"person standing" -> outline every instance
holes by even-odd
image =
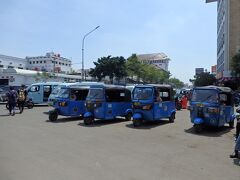
[[[20,89],[18,91],[18,106],[21,114],[23,112],[27,97],[27,92],[25,88],[25,85],[21,85]]]
[[[15,116],[13,115],[15,115],[15,111],[16,103],[18,95],[17,93],[12,86],[10,86],[10,90],[6,93],[6,95],[8,99],[9,111],[9,115]]]

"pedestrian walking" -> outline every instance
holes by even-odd
[[[26,88],[25,90],[25,85],[21,85],[20,89],[18,91],[18,106],[21,114],[22,113],[23,113],[24,108],[26,101],[27,97],[27,93],[28,95]]]
[[[9,111],[9,115],[13,115],[13,116],[15,115],[15,111],[16,103],[18,95],[17,93],[12,86],[10,86],[10,90],[6,93],[6,95],[8,99]]]
[[[239,155],[240,147],[240,136],[238,136],[235,147],[234,154],[230,155],[230,158],[240,158],[240,153]]]

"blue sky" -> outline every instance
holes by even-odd
[[[171,58],[169,69],[173,77],[176,77],[185,82],[192,78],[196,67],[201,67],[209,69],[212,65],[216,64],[216,20],[217,16],[216,9],[216,3],[205,4],[205,0],[177,0],[173,1],[159,0],[55,0],[0,0],[0,54],[9,55],[19,57],[45,55],[46,52],[53,51],[60,54],[65,57],[73,59],[73,68],[81,68],[81,42],[84,35],[99,24],[101,27],[85,39],[85,68],[94,67],[92,62],[97,60],[100,57],[111,55],[129,57],[133,52],[138,54],[164,52]]]

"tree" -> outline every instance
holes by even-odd
[[[174,87],[179,89],[184,87],[184,83],[178,79],[174,77],[175,78],[170,78],[168,81],[168,83],[172,85]]]
[[[128,76],[131,76],[133,80],[134,75],[135,76],[137,77],[137,82],[141,82],[139,81],[141,80],[146,83],[164,83],[170,77],[170,73],[163,70],[158,69],[151,65],[144,63],[140,62],[137,57],[136,54],[132,54],[127,60],[126,66],[127,68]]]
[[[50,78],[50,74],[47,72],[40,72],[42,73],[38,72],[37,73],[35,76],[35,81],[41,81],[45,82]]]
[[[114,57],[108,56],[107,57],[103,57],[98,59],[97,62],[94,62],[95,68],[93,68],[90,70],[90,74],[92,77],[96,77],[100,82],[104,77],[108,76],[110,79],[111,83],[113,83],[114,76],[118,81],[122,78],[127,76],[126,65],[126,61],[123,56],[118,57]]]
[[[238,77],[239,79],[240,75],[240,51],[234,56],[233,57],[230,63],[231,69],[231,73],[233,77]]]
[[[128,76],[131,76],[133,80],[134,75],[135,76],[137,77],[137,81],[140,82],[140,78],[145,76],[143,76],[144,70],[144,66],[138,59],[136,55],[137,54],[132,54],[132,56],[130,56],[127,60],[126,65]]]
[[[190,80],[194,82],[194,86],[203,86],[214,85],[216,82],[217,81],[215,76],[211,74],[208,72],[204,72],[202,73],[198,75],[197,75],[195,80]]]

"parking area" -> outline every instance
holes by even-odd
[[[80,118],[66,118],[62,117],[56,122],[49,122],[47,112],[52,108],[46,107],[35,107],[31,110],[25,109],[24,113],[13,116],[8,116],[4,105],[0,105],[0,179],[7,180],[75,180],[83,179],[90,180],[121,180],[125,179],[134,180],[166,180],[200,180],[204,179],[215,180],[236,180],[240,179],[240,164],[239,160],[233,160],[228,157],[233,151],[235,130],[228,127],[227,126],[219,129],[213,128],[208,128],[201,134],[195,134],[189,119],[189,112],[186,110],[178,111],[176,115],[176,119],[174,123],[163,122],[159,123],[148,123],[138,128],[134,128],[131,121],[126,121],[122,118],[115,121],[98,121],[93,125],[89,126],[85,126]]]

